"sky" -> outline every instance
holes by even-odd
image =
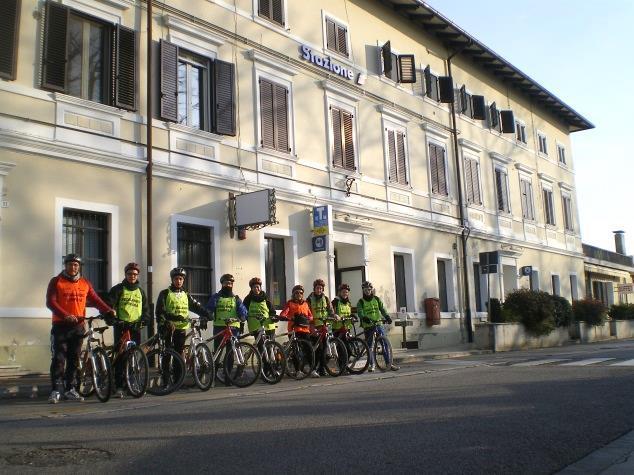
[[[626,253],[634,254],[634,131],[629,123],[634,117],[634,58],[632,32],[634,28],[634,2],[630,0],[604,0],[600,2],[585,0],[532,0],[528,2],[511,2],[505,0],[423,0],[429,5],[540,84],[573,109],[595,125],[593,130],[572,133],[572,154],[582,239],[584,243],[614,251],[613,230],[625,230]]]

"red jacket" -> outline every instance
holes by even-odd
[[[294,322],[295,315],[302,315],[308,318],[309,322],[313,322],[313,317],[307,302],[304,299],[301,303],[293,300],[289,300],[280,314],[281,317],[288,319],[288,332],[295,331],[298,333],[310,333],[310,327],[301,327],[299,326],[295,327]]]
[[[69,280],[61,274],[51,279],[48,286],[46,298],[46,305],[52,312],[52,320],[53,324],[66,324],[65,317],[70,316],[74,316],[79,317],[77,324],[83,324],[86,306],[97,307],[101,313],[113,312],[113,309],[108,306],[97,294],[88,280],[82,277],[75,281]]]

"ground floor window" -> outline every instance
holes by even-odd
[[[475,299],[476,307],[476,312],[484,312],[484,304],[482,296],[481,274],[480,263],[473,263],[474,290]]]
[[[597,300],[600,300],[605,306],[609,306],[613,304],[614,300],[613,282],[597,281],[592,281],[592,297]]]
[[[213,280],[213,244],[212,233],[213,229],[211,227],[178,222],[177,227],[177,265],[184,268],[187,273],[185,286],[192,296],[194,298],[200,302],[206,303],[213,290],[212,286]]]
[[[285,244],[283,238],[265,237],[265,289],[272,303],[276,309],[281,309],[285,304],[287,299],[286,286],[285,257]]]
[[[448,287],[448,282],[447,284],[449,262],[442,259],[438,259],[437,262],[438,286],[439,293],[438,297],[440,301],[440,312],[449,312]]]
[[[578,288],[577,275],[571,274],[570,277],[571,297],[571,301],[579,300],[578,299]]]
[[[552,289],[552,295],[558,296],[561,295],[560,288],[560,282],[559,275],[551,275]]]
[[[396,254],[392,257],[394,257],[394,273],[396,293],[396,309],[398,312],[402,308],[407,308],[407,293],[406,288],[405,265],[405,260],[403,255]]]

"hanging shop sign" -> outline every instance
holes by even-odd
[[[232,230],[237,229],[247,229],[252,230],[259,229],[265,226],[277,224],[276,215],[276,201],[274,189],[265,189],[259,191],[233,196],[230,193],[229,208],[230,226]]]
[[[328,56],[323,56],[316,53],[307,45],[301,45],[301,56],[303,59],[331,72],[346,79],[351,80],[354,78],[354,72],[349,68],[332,61],[332,59]]]

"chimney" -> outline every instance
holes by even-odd
[[[626,255],[625,243],[624,234],[625,232],[621,230],[617,230],[619,231],[613,231],[615,240],[615,247],[616,253],[623,255]]]

